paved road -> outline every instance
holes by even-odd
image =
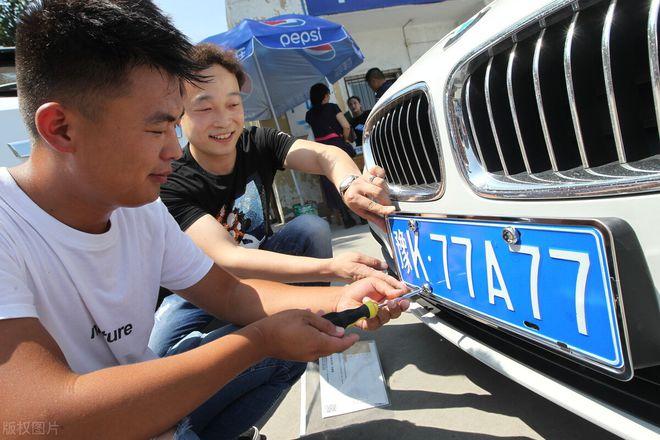
[[[362,339],[376,341],[384,374],[388,385],[389,406],[325,419],[321,418],[317,366],[311,363],[306,378],[307,422],[305,426],[305,439],[395,439],[399,440],[434,439],[574,439],[610,439],[616,437],[533,393],[490,369],[440,337],[411,314],[404,314],[400,319],[373,333],[361,333]],[[301,390],[299,382],[282,401],[261,431],[271,440],[298,438],[300,432]],[[379,257],[379,248],[364,226],[334,231],[333,246],[336,254],[350,250],[358,251]]]

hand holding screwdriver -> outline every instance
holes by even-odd
[[[370,319],[376,317],[380,308],[381,308],[391,302],[386,301],[379,304],[371,300],[367,299],[363,305],[352,309],[348,309],[340,312],[334,312],[323,315],[322,317],[330,321],[337,326],[345,328],[354,324],[361,319]],[[418,288],[406,294],[396,298],[390,301],[398,301],[415,297],[424,289],[422,288]]]
[[[384,280],[372,277],[368,277],[350,284],[343,286],[341,294],[332,310],[340,313],[352,309],[357,309],[363,306],[366,302],[370,301],[376,304],[393,300],[408,292],[409,288],[403,283],[395,279],[389,280]],[[395,319],[399,317],[402,311],[407,309],[409,302],[405,300],[390,302],[388,307],[375,308],[372,312],[367,313],[363,307],[361,314],[364,316],[376,315],[370,318],[364,319],[355,318],[359,321],[353,325],[364,330],[376,330],[391,319]],[[348,326],[353,323],[347,323]]]

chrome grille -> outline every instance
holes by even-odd
[[[438,145],[432,106],[427,89],[424,84],[417,84],[398,93],[387,102],[372,112],[365,126],[364,150],[368,161],[382,167],[386,172],[391,196],[397,200],[429,200],[439,197],[443,188],[440,150]]]
[[[660,189],[660,63],[658,59],[658,19],[660,0],[590,0],[554,2],[552,6],[481,47],[460,62],[450,77],[447,103],[450,128],[457,165],[476,192],[483,196],[500,198],[554,198],[587,197],[654,191]]]

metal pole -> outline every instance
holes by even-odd
[[[255,44],[254,53],[254,58],[259,76],[260,80],[268,102],[270,111],[273,118],[275,122],[276,128],[281,132],[281,128],[276,114],[274,108],[260,65]],[[293,170],[290,170],[293,181],[301,204],[301,209],[304,205],[304,202],[299,184]]]

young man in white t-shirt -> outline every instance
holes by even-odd
[[[179,425],[174,438],[234,438],[263,415],[281,392],[297,379],[306,361],[346,349],[357,340],[318,315],[357,307],[366,296],[378,301],[399,296],[404,290],[370,277],[343,288],[293,287],[266,281],[236,279],[205,256],[179,228],[157,197],[160,185],[167,180],[171,162],[181,155],[174,128],[182,113],[182,81],[198,81],[197,68],[187,57],[190,45],[149,0],[45,0],[32,5],[18,26],[16,49],[20,106],[33,140],[31,158],[22,166],[0,170],[0,419],[8,426],[47,426],[69,438],[149,438]],[[160,360],[147,347],[159,285],[169,288],[196,305],[239,326],[205,334],[191,333]],[[375,330],[409,305],[405,300],[382,309],[377,317],[357,324]]]

